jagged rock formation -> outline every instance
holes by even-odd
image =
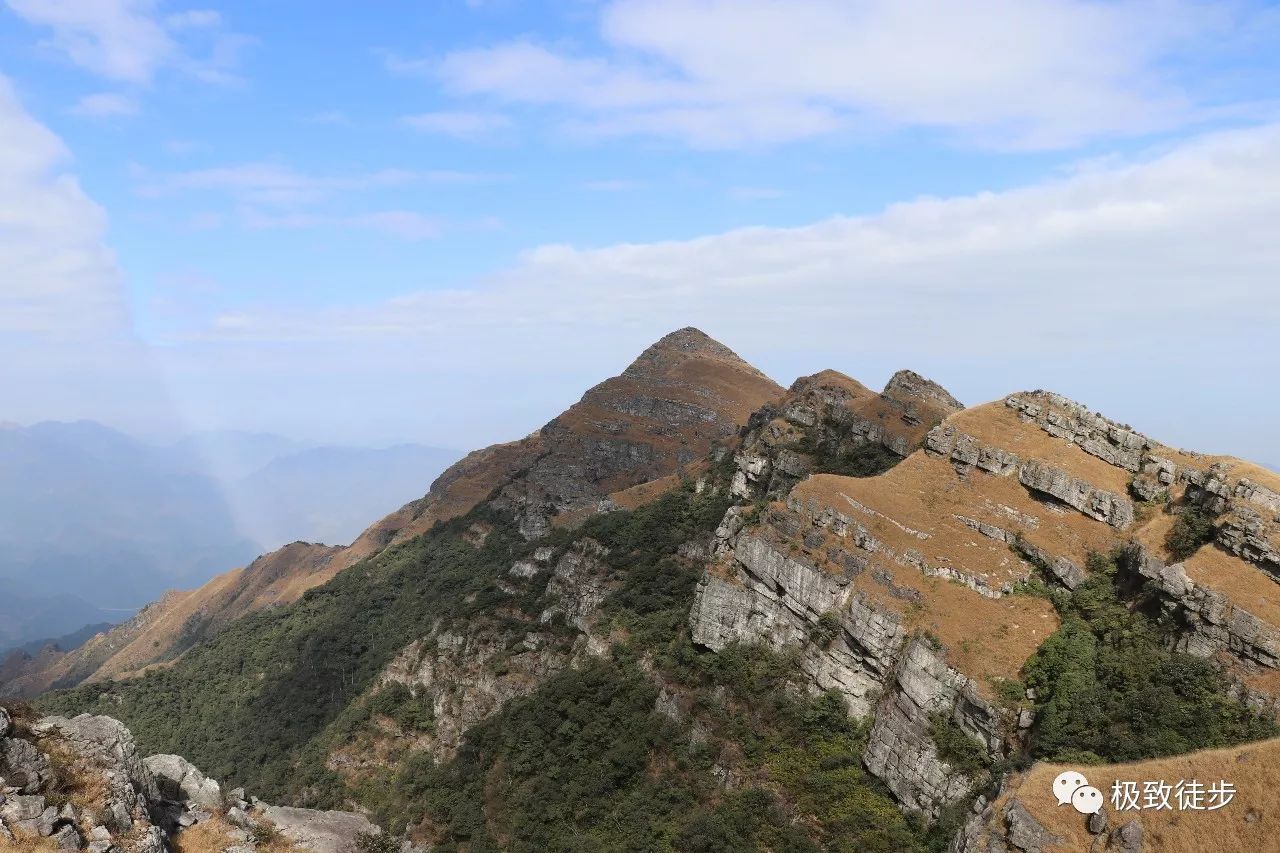
[[[992,700],[992,685],[1000,678],[1015,679],[1024,660],[1058,623],[1048,604],[1008,595],[1040,567],[1069,589],[1083,581],[1088,552],[1105,552],[1135,536],[1150,547],[1140,573],[1164,594],[1165,607],[1182,629],[1179,649],[1228,661],[1251,702],[1266,707],[1275,688],[1280,594],[1266,575],[1248,569],[1245,558],[1265,568],[1267,529],[1245,528],[1255,515],[1265,520],[1274,476],[1237,461],[1202,457],[1169,448],[1056,395],[1032,392],[950,415],[923,436],[923,449],[880,476],[862,479],[808,473],[792,448],[821,418],[781,418],[768,442],[767,413],[754,420],[735,462],[737,493],[750,497],[782,497],[751,521],[742,507],[731,511],[718,533],[719,561],[702,581],[690,620],[695,642],[717,650],[737,641],[762,641],[777,648],[794,647],[814,689],[840,691],[854,714],[873,714],[874,724],[864,763],[906,806],[930,813],[968,795],[972,783],[940,761],[929,731],[941,712],[997,759],[1033,723],[1026,711],[1012,718]],[[1148,510],[1140,520],[1137,502],[1155,489],[1173,501],[1211,502],[1222,515],[1215,542],[1183,565],[1168,566],[1156,557],[1173,517]],[[1188,574],[1202,563],[1213,563],[1196,581]]]
[[[566,549],[537,548],[530,559],[513,563],[509,573],[513,593],[539,592],[548,604],[535,624],[523,626],[495,621],[471,622],[464,632],[433,627],[429,634],[409,644],[383,671],[377,682],[379,689],[394,684],[404,685],[416,699],[429,707],[432,724],[428,732],[405,733],[391,723],[375,736],[345,744],[332,752],[326,765],[352,782],[385,764],[386,746],[410,739],[414,748],[441,763],[453,758],[470,728],[499,711],[509,700],[530,694],[551,676],[590,657],[608,654],[608,640],[592,634],[599,607],[607,593],[607,568],[602,561],[608,551],[591,539],[581,539]]]
[[[258,559],[245,569],[229,572],[190,592],[170,594],[123,625],[93,639],[72,653],[10,665],[0,695],[33,695],[47,689],[120,676],[169,659],[248,612],[292,600],[364,558],[425,532],[436,522],[460,515],[501,488],[500,505],[515,511],[527,536],[540,535],[555,521],[568,521],[612,504],[610,496],[664,478],[704,458],[713,443],[728,438],[761,406],[782,394],[783,389],[724,346],[694,328],[672,332],[648,348],[623,373],[590,389],[580,401],[528,438],[471,453],[440,476],[425,496],[375,523],[347,548],[295,543]],[[939,394],[925,383],[920,394]]]
[[[1020,598],[993,599],[958,584],[933,583],[914,566],[899,565],[862,522],[840,512],[795,500],[790,503],[771,507],[756,526],[744,526],[741,511],[731,513],[718,532],[719,563],[702,580],[690,618],[694,642],[717,651],[734,642],[763,642],[775,648],[800,647],[799,664],[816,690],[838,690],[854,715],[875,718],[864,763],[907,806],[932,815],[969,792],[975,781],[940,758],[931,734],[940,714],[998,757],[1018,731],[1018,720],[991,701],[989,678],[1015,678],[1017,666],[1057,624],[1045,602]],[[1023,627],[1023,636],[993,642],[992,625]]]
[[[831,369],[796,381],[783,399],[756,412],[748,423],[748,430],[735,455],[734,494],[743,497],[784,496],[795,483],[814,471],[829,470],[829,466],[852,452],[872,446],[882,448],[897,457],[904,457],[917,447],[931,427],[963,407],[944,388],[910,371],[898,371],[879,395],[858,382]]]
[[[382,831],[360,814],[284,808],[246,800],[243,790],[227,792],[180,756],[160,755],[140,758],[131,732],[114,718],[88,715],[36,718],[20,709],[17,715],[0,705],[0,849],[11,849],[22,843],[47,845],[30,849],[103,853],[164,853],[187,832],[200,838],[196,849],[243,853],[292,849],[314,853],[350,853],[358,836]],[[286,841],[272,841],[280,832]]]

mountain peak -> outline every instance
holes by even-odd
[[[963,409],[964,405],[939,384],[911,370],[903,369],[895,373],[886,384],[883,394],[888,397],[905,401],[913,399],[917,400],[923,398],[931,400],[955,411]]]
[[[647,376],[667,371],[672,367],[691,358],[708,358],[748,366],[736,353],[697,328],[683,327],[664,336],[644,350],[621,375],[628,377]]]
[[[679,349],[684,351],[699,350],[714,350],[724,352],[731,352],[725,346],[698,328],[691,326],[687,326],[669,333],[657,341],[652,347],[672,349]]]

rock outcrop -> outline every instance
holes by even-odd
[[[252,853],[269,845],[274,852],[283,848],[269,840],[280,834],[300,853],[351,853],[359,836],[380,834],[381,830],[360,814],[275,807],[246,798],[242,790],[227,793],[179,755],[140,756],[131,732],[117,720],[107,716],[36,717],[22,706],[0,706],[0,849],[41,842],[48,846],[33,849],[98,853],[165,853],[184,841],[185,832],[198,838],[193,849],[241,853]]]
[[[261,819],[271,825],[299,848],[314,853],[348,853],[355,849],[354,842],[362,836],[379,834],[380,830],[364,816],[356,813],[337,811],[321,811],[281,806],[265,806],[262,810]]]
[[[937,384],[910,371],[897,372],[879,395],[855,380],[830,370],[796,380],[783,400],[759,410],[751,418],[733,459],[736,470],[732,486],[733,493],[744,498],[784,496],[795,483],[814,471],[829,470],[851,454],[870,447],[880,448],[896,457],[904,457],[919,446],[928,430],[963,406]]]
[[[941,654],[924,637],[917,637],[907,646],[898,663],[892,690],[877,708],[863,762],[872,774],[883,780],[903,807],[936,816],[942,807],[970,796],[976,780],[962,769],[951,766],[938,751],[933,735],[936,725],[953,725],[980,744],[992,759],[1004,756],[1004,740],[1012,734],[1012,719],[980,694],[974,681],[947,664]]]
[[[508,701],[534,692],[545,680],[589,656],[607,654],[608,640],[593,634],[598,610],[608,591],[607,551],[592,539],[581,539],[561,550],[548,547],[536,548],[529,559],[514,562],[508,574],[512,592],[534,596],[546,605],[535,621],[479,619],[450,629],[435,625],[428,634],[406,646],[384,669],[374,690],[402,684],[416,700],[430,709],[431,725],[428,731],[401,731],[392,726],[379,730],[380,734],[341,746],[328,757],[328,767],[353,781],[382,765],[381,749],[389,742],[411,742],[414,748],[443,763],[454,756],[469,728],[498,712]]]
[[[1134,510],[1130,501],[1113,493],[1100,489],[1060,468],[1035,460],[1026,460],[1018,468],[1019,481],[1028,488],[1056,499],[1084,514],[1122,530],[1127,529],[1134,520]]]
[[[935,629],[967,654],[982,655],[978,647],[985,621],[1019,620],[1044,609],[1021,600],[989,598],[957,583],[937,586],[915,565],[901,563],[863,524],[849,516],[793,499],[785,505],[773,504],[754,525],[745,519],[741,509],[731,510],[717,532],[718,563],[702,578],[689,619],[694,643],[718,651],[734,643],[761,643],[776,649],[795,648],[799,666],[814,691],[838,691],[854,716],[873,717],[864,763],[869,772],[882,779],[903,806],[935,817],[944,807],[965,797],[976,783],[969,769],[954,768],[940,755],[933,735],[937,725],[953,725],[994,759],[1004,754],[1008,740],[1017,736],[1018,721],[984,695],[980,681],[951,662]],[[964,606],[979,617],[973,627],[935,623],[924,607],[931,597],[941,611]]]

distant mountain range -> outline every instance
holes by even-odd
[[[196,433],[168,446],[151,445],[96,422],[0,425],[0,652],[26,642],[68,634],[88,624],[121,621],[166,589],[196,587],[213,575],[247,563],[262,552],[293,540],[348,542],[361,531],[361,523],[421,495],[457,453],[411,444],[388,448],[313,448],[277,435],[233,431]]]
[[[297,540],[347,545],[363,531],[370,519],[423,494],[434,479],[461,455],[455,451],[413,444],[403,444],[384,449],[345,447],[318,447],[278,456],[230,486],[241,514],[241,528],[268,550]]]

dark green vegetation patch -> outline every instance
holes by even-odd
[[[1036,690],[1036,722],[1032,731],[1032,756],[1074,763],[1124,762],[1223,746],[1275,736],[1277,727],[1228,695],[1226,680],[1210,661],[1170,650],[1171,635],[1151,613],[1134,566],[1136,551],[1121,548],[1108,555],[1091,555],[1089,578],[1070,594],[1055,589],[1053,597],[1063,619],[1060,629],[1046,640],[1024,668],[1026,685]]]

